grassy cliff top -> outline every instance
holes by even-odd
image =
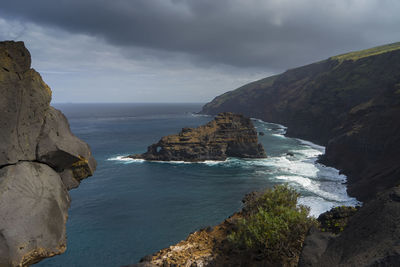
[[[337,56],[331,57],[330,59],[342,61],[349,60],[355,61],[359,59],[367,57],[385,53],[396,50],[400,50],[400,42],[396,42],[396,43],[389,44],[375,47],[373,48],[357,51],[339,55]]]

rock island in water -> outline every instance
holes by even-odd
[[[250,119],[238,114],[227,112],[219,114],[211,121],[205,125],[194,128],[183,128],[179,134],[165,136],[157,143],[149,146],[147,152],[128,156],[129,158],[150,160],[157,161],[178,161],[199,162],[209,160],[218,160],[222,161],[229,157],[254,158],[265,158],[266,154],[262,145],[258,141],[257,131]]]

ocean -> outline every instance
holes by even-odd
[[[178,242],[186,238],[188,234],[203,227],[220,223],[227,217],[241,208],[241,200],[246,193],[271,187],[276,184],[288,183],[301,193],[300,203],[310,207],[312,216],[316,216],[332,207],[340,205],[357,205],[357,201],[346,194],[345,175],[339,174],[338,170],[316,163],[318,156],[324,153],[324,147],[302,140],[285,137],[286,128],[284,126],[252,119],[258,131],[266,134],[258,139],[263,145],[268,156],[266,159],[246,159],[230,158],[223,162],[186,163],[182,162],[148,162],[140,160],[126,160],[123,156],[146,151],[148,145],[155,143],[163,136],[177,133],[184,127],[195,127],[210,121],[213,117],[194,114],[201,109],[202,103],[191,103],[187,104],[53,104],[67,116],[73,133],[89,144],[98,163],[98,167],[93,177],[84,180],[78,189],[70,190],[72,201],[67,224],[67,251],[62,255],[44,260],[34,266],[118,266],[136,263],[141,257]]]

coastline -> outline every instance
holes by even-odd
[[[221,252],[221,246],[224,247],[224,236],[226,237],[234,223],[241,217],[242,210],[239,210],[227,218],[219,224],[198,230],[188,235],[186,239],[181,241],[176,244],[160,250],[150,255],[144,256],[139,263],[127,266],[132,267],[159,266],[174,266],[174,264],[180,265],[184,262],[188,267],[195,263],[195,266],[206,266],[209,264],[214,264],[216,259],[227,257],[219,263],[232,264],[232,259],[227,259],[233,255],[217,255],[217,251]],[[325,152],[325,147],[303,139],[289,137],[297,140],[305,145],[321,151]],[[275,123],[269,123],[257,118],[250,118],[260,123],[273,124],[282,130],[281,136],[285,137],[287,128],[283,125]],[[236,260],[237,262],[240,258],[246,266],[259,266],[260,263],[243,260],[240,255]],[[300,257],[300,253],[295,259],[283,266],[297,266]],[[200,164],[205,162],[177,162],[171,161],[167,162],[159,161],[162,163],[178,164],[176,163]],[[257,192],[251,192],[245,195],[242,201],[244,203],[247,195],[257,194]],[[313,214],[315,218],[328,211],[325,211],[318,214]],[[362,203],[357,200],[353,207],[358,206]],[[313,164],[319,164],[317,157]],[[300,199],[298,205],[303,204]],[[327,166],[326,167],[334,169],[333,167]],[[262,191],[262,188],[257,191]],[[222,162],[217,162],[217,164]]]

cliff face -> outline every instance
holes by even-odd
[[[92,175],[96,167],[96,163],[91,154],[89,146],[71,133],[67,120],[61,112],[50,106],[51,90],[43,81],[40,75],[35,70],[30,68],[31,61],[30,54],[22,42],[0,42],[0,200],[0,266],[25,266],[39,261],[44,258],[63,253],[66,248],[65,226],[70,198],[67,190],[78,186],[80,180]]]
[[[129,156],[129,157],[150,160],[173,161],[188,161],[193,162],[209,160],[224,160],[229,157],[261,158],[266,157],[265,152],[261,144],[258,143],[257,133],[250,119],[246,118],[240,115],[227,112],[216,115],[215,119],[203,126],[195,128],[183,128],[179,134],[171,135],[163,137],[159,142],[148,147],[148,151],[143,154]]]
[[[400,172],[400,119],[400,49],[400,43],[389,45],[338,56],[306,66],[286,71],[282,74],[251,83],[240,88],[217,97],[203,107],[202,113],[213,114],[226,111],[239,112],[247,116],[255,117],[268,121],[283,124],[288,127],[288,135],[313,141],[327,147],[323,162],[341,169],[348,177],[348,193],[363,201],[370,199],[378,192],[397,185]]]
[[[399,235],[398,223],[400,219],[399,195],[400,173],[400,69],[400,43],[388,45],[342,55],[330,58],[321,62],[290,70],[282,74],[252,83],[217,97],[203,108],[203,113],[210,114],[225,111],[235,111],[288,126],[288,134],[326,145],[326,152],[321,161],[339,168],[348,176],[348,193],[366,203],[349,220],[343,231],[333,236],[315,229],[311,231],[305,241],[299,266],[397,266],[400,260]]]

